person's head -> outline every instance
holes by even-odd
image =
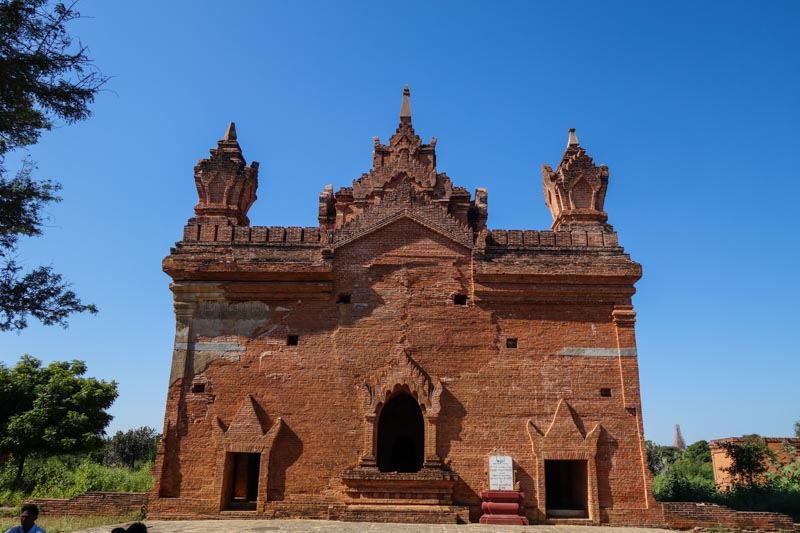
[[[111,533],[126,533],[126,531],[124,528],[120,527],[116,527],[111,530]]]
[[[38,516],[39,512],[38,507],[34,504],[25,504],[21,506],[20,522],[22,527],[24,531],[28,531],[34,524]]]
[[[128,533],[147,533],[147,526],[140,522],[135,522],[128,527],[126,531]]]

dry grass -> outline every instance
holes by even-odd
[[[128,523],[143,519],[139,513],[117,516],[63,516],[59,517],[55,516],[40,516],[36,523],[49,533],[67,533],[100,526]],[[19,524],[18,519],[0,518],[0,532],[4,531]]]

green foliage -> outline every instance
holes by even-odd
[[[664,446],[658,445],[649,440],[645,443],[649,470],[654,474],[660,474],[666,472],[675,461],[680,457],[682,452],[677,448],[669,446]]]
[[[657,501],[685,501],[704,502],[713,501],[716,496],[716,488],[713,478],[709,480],[705,477],[701,476],[690,476],[678,471],[671,469],[666,472],[656,475],[653,482],[653,494]]]
[[[728,490],[718,491],[715,486],[709,444],[705,441],[699,441],[691,445],[682,453],[675,455],[667,450],[671,448],[648,443],[648,462],[658,465],[669,464],[654,475],[653,493],[657,501],[689,501],[718,503],[737,510],[779,512],[792,515],[795,520],[800,520],[800,453],[792,446],[786,445],[785,450],[789,459],[788,464],[778,464],[761,437],[751,435],[744,438],[734,446],[722,446],[733,451],[734,485]],[[770,463],[776,468],[775,473],[768,473],[767,468]]]
[[[794,446],[784,442],[785,458],[780,462],[768,448],[763,439],[756,435],[743,436],[740,442],[726,443],[723,447],[732,459],[732,464],[729,470],[734,480],[734,484],[726,490],[718,494],[716,502],[741,511],[765,511],[789,514],[796,521],[800,520],[800,455]],[[768,471],[771,465],[773,470]]]
[[[708,442],[704,440],[700,440],[687,447],[683,453],[681,460],[687,462],[701,464],[711,464],[711,450]]]
[[[736,485],[743,485],[754,486],[760,481],[760,477],[768,471],[772,455],[765,442],[759,435],[747,435],[736,441],[728,442],[720,442],[720,446],[731,460],[730,466],[725,469],[731,476]]]
[[[22,479],[15,487],[16,468],[10,463],[0,466],[0,506],[15,506],[27,499],[35,497],[70,498],[89,491],[145,492],[152,488],[153,480],[150,471],[153,463],[142,463],[134,471],[124,467],[114,467],[98,464],[86,456],[76,455],[58,455],[49,457],[35,456],[30,459]]]
[[[43,208],[61,199],[56,195],[61,185],[49,180],[38,181],[31,178],[35,167],[30,160],[25,160],[13,179],[6,176],[5,157],[9,151],[36,143],[42,131],[51,129],[56,118],[71,123],[87,118],[90,113],[88,106],[107,79],[98,72],[87,55],[84,45],[75,45],[65,25],[81,16],[73,5],[52,4],[46,0],[0,0],[0,331],[21,330],[27,327],[27,316],[32,316],[46,325],[67,325],[66,318],[76,312],[97,313],[95,305],[83,304],[65,281],[49,267],[39,267],[27,272],[13,259],[20,236],[39,236],[44,222]]]
[[[795,521],[800,520],[800,483],[779,476],[760,483],[733,485],[730,489],[719,494],[716,502],[741,511],[763,511],[784,513],[792,516]]]
[[[794,423],[794,429],[795,437],[796,437],[800,438],[800,420],[799,420]]]
[[[124,432],[119,431],[108,440],[104,462],[109,465],[116,466],[124,466],[132,470],[138,462],[154,461],[160,436],[153,428],[145,426]]]
[[[56,117],[71,123],[86,119],[91,114],[88,107],[99,89],[107,79],[99,73],[87,55],[87,48],[79,43],[75,47],[65,25],[80,17],[73,4],[66,6],[62,3],[51,4],[48,0],[3,0],[0,4],[0,79],[2,83],[0,96],[0,155],[16,148],[36,143],[42,130],[51,130]]]
[[[41,361],[27,355],[22,357],[15,367],[9,368],[0,363],[0,454],[10,454],[14,457],[17,470],[16,478],[18,482],[22,479],[25,462],[28,456],[38,454],[74,453],[100,447],[103,443],[102,435],[111,418],[106,411],[117,397],[117,382],[109,383],[92,378],[83,377],[87,367],[82,361],[56,362],[42,368]]]
[[[709,444],[705,441],[697,441],[682,451],[675,448],[670,448],[674,453],[668,456],[672,461],[655,475],[653,483],[653,489],[654,497],[660,501],[713,501],[716,494]]]

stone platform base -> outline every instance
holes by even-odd
[[[348,505],[337,519],[345,521],[364,522],[403,523],[457,524],[464,524],[469,523],[469,506],[441,506],[421,505],[395,506],[373,505]]]

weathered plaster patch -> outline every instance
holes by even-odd
[[[558,356],[579,356],[602,357],[637,357],[637,348],[625,348],[621,349],[613,348],[587,348],[567,347],[558,352]]]
[[[262,302],[244,302],[232,304],[221,302],[205,302],[198,305],[192,323],[193,335],[212,337],[224,335],[250,336],[254,329],[263,324],[269,317],[270,311],[269,306]]]

